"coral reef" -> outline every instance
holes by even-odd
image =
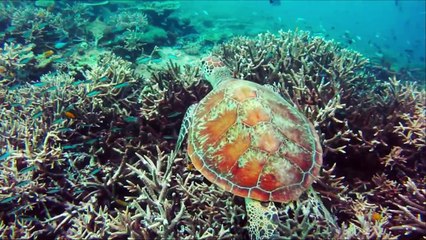
[[[171,154],[186,107],[203,98],[211,88],[200,76],[197,64],[176,63],[168,50],[156,44],[172,45],[179,40],[171,32],[186,32],[183,50],[196,56],[205,49],[206,41],[190,35],[193,31],[189,22],[176,17],[172,13],[180,7],[173,1],[122,5],[109,9],[91,4],[56,2],[45,7],[11,1],[0,2],[1,40],[0,63],[0,239],[90,238],[185,239],[248,239],[247,222],[243,199],[223,191],[203,178],[192,166],[182,151],[173,163]],[[263,33],[253,38],[237,37],[215,47],[211,52],[222,59],[233,72],[234,77],[271,85],[298,108],[315,124],[325,151],[324,168],[312,191],[308,191],[299,201],[277,205],[281,222],[278,231],[280,239],[308,238],[363,239],[418,239],[426,235],[424,202],[426,198],[425,172],[425,89],[419,83],[398,80],[401,75],[380,71],[359,53],[341,47],[335,42],[311,36],[306,32]],[[321,203],[313,201],[313,196],[319,196],[332,215],[321,211]],[[94,12],[116,17],[100,18],[93,16]],[[164,55],[173,60],[157,62]],[[102,26],[102,31],[96,32],[92,26]],[[145,34],[152,31],[152,41]],[[191,43],[192,37],[200,42]]]
[[[322,136],[325,153],[324,161],[325,168],[323,176],[315,187],[341,223],[340,238],[362,237],[367,239],[376,238],[395,238],[401,235],[415,238],[424,234],[424,207],[420,207],[424,196],[425,152],[425,91],[412,82],[399,82],[395,78],[385,79],[377,79],[373,73],[368,71],[368,61],[358,53],[345,49],[341,49],[337,44],[317,37],[312,38],[305,32],[281,32],[277,35],[269,33],[263,34],[254,39],[239,37],[214,49],[213,53],[223,58],[233,70],[236,77],[262,83],[275,84],[277,88],[313,121]],[[372,218],[373,213],[380,215],[379,219]],[[408,208],[401,207],[407,204],[413,204]],[[392,203],[394,197],[399,200]],[[383,188],[384,182],[388,188]]]
[[[1,81],[2,85],[7,86],[15,84],[19,84],[19,80],[21,79],[25,81],[29,71],[33,69],[34,65],[32,62],[35,58],[34,54],[32,50],[35,46],[34,44],[30,44],[25,46],[19,44],[11,43],[4,43],[4,46],[0,50],[0,71]]]

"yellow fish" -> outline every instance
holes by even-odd
[[[44,52],[43,55],[46,59],[47,58],[53,55],[54,53],[54,51],[52,50],[48,50]]]
[[[67,118],[74,119],[77,117],[76,114],[70,111],[65,111],[64,114]]]

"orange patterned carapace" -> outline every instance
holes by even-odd
[[[261,201],[287,202],[297,199],[312,183],[318,175],[322,162],[322,151],[318,137],[312,125],[303,114],[279,95],[269,88],[249,81],[232,79],[219,84],[196,106],[188,134],[188,153],[196,169],[200,171],[207,179],[236,195]],[[221,67],[223,63],[211,61],[207,68]]]

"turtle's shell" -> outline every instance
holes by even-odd
[[[286,202],[297,199],[312,183],[319,172],[322,162],[322,151],[317,134],[308,119],[294,107],[275,92],[268,88],[255,83],[243,80],[228,80],[219,85],[203,99],[199,103],[195,109],[188,135],[188,153],[196,169],[200,171],[205,177],[225,190],[242,197],[246,197],[262,201]]]

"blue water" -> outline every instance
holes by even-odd
[[[181,14],[189,16],[193,19],[209,19],[214,18],[232,24],[239,21],[250,25],[254,33],[268,31],[274,32],[279,29],[288,30],[309,30],[315,35],[323,36],[328,39],[334,39],[345,46],[359,51],[374,61],[384,57],[391,61],[394,68],[407,67],[425,67],[425,1],[288,1],[282,0],[280,6],[272,6],[268,0],[246,1],[182,1]]]

